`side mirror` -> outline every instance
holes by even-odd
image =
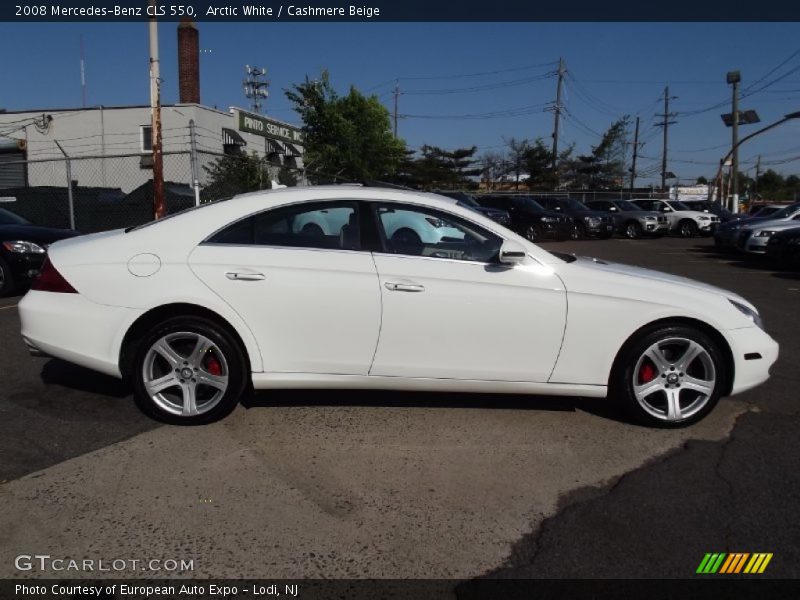
[[[662,210],[664,212],[671,212],[672,209],[668,206],[664,206]]]
[[[613,206],[609,208],[609,211],[612,212],[616,212],[617,210],[617,208]]]
[[[503,242],[498,255],[498,261],[502,264],[511,266],[522,263],[524,261],[527,254],[526,249],[521,245],[513,241],[507,240]]]

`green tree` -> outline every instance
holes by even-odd
[[[698,185],[704,185],[708,184],[708,182],[707,178],[703,176],[699,176],[698,178],[697,176],[696,183]]]
[[[569,161],[566,170],[574,186],[589,189],[609,189],[623,185],[625,173],[625,158],[628,136],[629,117],[625,116],[613,123],[602,136],[599,144],[593,147],[591,154],[578,155],[576,159]]]
[[[542,138],[537,138],[529,147],[524,158],[524,164],[529,177],[526,183],[530,189],[554,189],[558,182],[557,174],[552,170],[552,152],[545,144]]]
[[[389,113],[376,96],[366,97],[353,86],[345,97],[338,96],[332,85],[327,71],[323,71],[318,80],[306,79],[285,92],[303,122],[305,153],[304,160],[310,171],[353,181],[385,179],[396,172],[404,156],[404,143],[393,136],[390,125]]]
[[[203,167],[208,175],[209,184],[202,190],[202,201],[209,201],[232,196],[241,193],[263,189],[268,189],[272,186],[268,166],[256,153],[246,154],[226,155]]]

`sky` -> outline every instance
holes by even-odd
[[[719,116],[730,111],[731,89],[724,80],[728,70],[742,71],[740,110],[756,109],[762,124],[740,126],[740,137],[800,109],[800,43],[793,23],[200,23],[201,103],[223,109],[249,106],[242,90],[245,63],[266,68],[271,91],[263,112],[284,121],[299,122],[283,91],[326,68],[336,89],[345,94],[351,84],[363,92],[375,95],[393,111],[393,88],[399,85],[399,134],[412,149],[427,144],[448,148],[478,146],[478,153],[501,152],[510,138],[552,139],[557,61],[563,57],[566,67],[560,149],[574,143],[576,153],[587,153],[613,121],[626,114],[640,119],[639,185],[659,180],[663,130],[655,126],[664,108],[664,89],[668,84],[675,124],[669,127],[669,169],[685,184],[702,175],[710,179],[730,145],[731,133]],[[72,108],[81,106],[79,47],[84,38],[88,106],[149,103],[147,23],[0,23],[0,107],[9,110]],[[740,150],[741,169],[753,176],[757,157],[761,156],[762,171],[769,167],[785,174],[800,173],[800,118],[747,142]],[[159,23],[163,104],[177,102],[176,22]]]

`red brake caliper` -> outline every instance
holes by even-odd
[[[647,383],[651,381],[656,377],[657,373],[656,369],[652,365],[648,363],[644,363],[640,369],[639,376],[639,380],[641,384]]]
[[[209,354],[205,361],[206,365],[206,371],[212,375],[219,376],[221,375],[221,365],[217,358],[210,354]]]

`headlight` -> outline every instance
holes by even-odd
[[[584,219],[587,223],[594,224],[599,224],[601,221],[601,219],[597,217],[587,216],[585,216]]]
[[[655,221],[656,219],[656,217],[652,216],[645,216],[645,220],[648,221]]]
[[[770,237],[774,235],[775,231],[769,230],[763,230],[758,232],[752,237]]]
[[[762,319],[757,311],[755,311],[749,307],[733,300],[729,298],[729,302],[742,313],[750,319],[756,325],[763,330],[764,328],[764,324]]]
[[[44,254],[46,250],[37,244],[32,242],[22,241],[5,241],[1,242],[7,251],[15,253],[27,253]]]
[[[553,223],[557,221],[557,218],[553,217],[545,216],[546,217],[542,217],[541,220],[543,222],[549,223]]]
[[[705,216],[702,216],[698,217],[698,220],[703,221],[710,221],[711,219],[711,217]]]
[[[789,244],[800,245],[800,237],[793,237],[795,238],[790,238],[787,243]]]

